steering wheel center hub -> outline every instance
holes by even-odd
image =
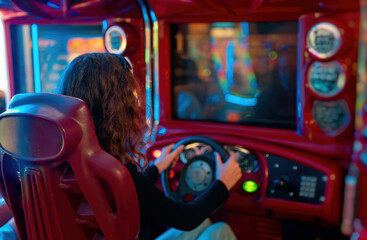
[[[214,152],[218,153],[224,161],[228,158],[228,152],[224,149],[222,145],[210,138],[202,136],[192,136],[183,139],[175,144],[172,149],[173,151],[182,145],[184,146],[184,150],[179,156],[180,160],[175,167],[175,172],[180,173],[174,176],[179,176],[179,180],[177,177],[170,178],[170,168],[162,172],[162,186],[166,195],[177,201],[185,202],[186,196],[191,195],[197,196],[202,192],[207,189],[214,180],[215,166]]]
[[[191,190],[196,192],[200,192],[205,190],[210,184],[212,180],[213,176],[212,169],[209,164],[205,161],[201,160],[195,160],[189,164],[186,171],[185,178],[186,183]]]

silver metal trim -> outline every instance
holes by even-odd
[[[151,56],[152,52],[151,43],[151,25],[148,12],[147,7],[143,1],[141,0],[136,0],[139,5],[143,16],[145,33],[145,58],[146,70],[145,74],[146,104],[146,118],[148,123],[153,129],[154,130],[153,122],[153,118],[152,111],[153,113],[152,91],[152,77]],[[154,138],[154,132],[152,132],[152,138]]]
[[[160,116],[160,107],[159,102],[160,104],[159,85],[159,38],[158,25],[158,21],[154,12],[151,8],[150,10],[150,15],[152,20],[153,26],[153,48],[154,60],[153,58],[154,64],[154,81],[153,79],[154,87],[154,100],[153,98],[154,103],[153,107],[154,115],[153,114],[154,120],[154,131],[155,133],[159,124]]]
[[[154,141],[159,123],[160,118],[159,97],[159,50],[158,45],[159,41],[158,28],[158,22],[154,11],[141,0],[137,1],[141,8],[144,20],[145,28],[145,52],[146,74],[146,116],[149,123],[152,128],[151,141]],[[153,66],[151,60],[151,56],[153,56]]]

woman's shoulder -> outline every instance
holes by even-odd
[[[139,170],[137,166],[136,165],[132,163],[127,163],[129,164],[125,164],[126,167],[129,171],[133,179],[143,179],[143,181],[148,180],[152,182],[152,183],[156,182],[159,176],[158,169],[154,166],[156,165],[152,165],[146,168],[143,172]]]
[[[137,168],[137,166],[135,164],[131,163],[126,163],[128,164],[123,164],[130,170],[138,171]]]
[[[135,164],[131,163],[126,163],[128,164],[124,164],[125,166],[128,170],[134,179],[134,176],[142,175],[138,168]]]

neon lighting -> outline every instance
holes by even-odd
[[[41,93],[41,86],[40,67],[40,58],[39,54],[38,35],[38,27],[36,24],[32,24],[31,26],[32,46],[33,57],[34,75],[34,89],[36,93]]]
[[[225,62],[222,59],[223,57],[219,47],[220,41],[227,41],[224,39],[219,40],[212,36],[210,40],[213,55],[211,56],[214,63],[214,67],[216,70],[221,89],[226,101],[244,106],[252,106],[256,105],[257,101],[255,97],[258,91],[258,85],[249,54],[248,42],[249,32],[249,24],[245,22],[240,24],[242,30],[237,30],[234,37],[226,43]],[[232,94],[231,87],[235,85],[234,79],[235,73],[235,69],[237,69],[241,67],[246,74],[250,87],[243,92]],[[236,49],[240,49],[242,51],[236,51]],[[272,53],[272,57],[275,57],[274,53]]]
[[[257,191],[259,187],[257,183],[253,181],[249,180],[247,181],[245,181],[242,186],[244,191],[250,193],[256,192]]]
[[[161,136],[166,134],[167,133],[167,129],[164,127],[161,128],[157,130],[157,134]]]
[[[347,184],[356,185],[357,183],[357,178],[355,176],[349,175],[345,177],[345,183]]]
[[[248,40],[250,34],[249,27],[249,23],[245,22],[244,22],[242,23],[241,24],[241,31],[238,32],[238,37],[240,40],[240,45],[244,50],[241,55],[241,62],[242,60],[245,66],[245,69],[248,74],[247,77],[248,75],[249,84],[251,88],[251,92],[248,94],[254,97],[258,90],[258,85],[254,71],[249,53]]]
[[[170,168],[169,175],[169,179],[173,179],[175,176],[175,171],[171,169]]]
[[[154,63],[154,70],[153,74],[154,80],[154,95],[153,104],[154,128],[156,129],[159,124],[160,116],[160,108],[159,104],[160,104],[159,83],[159,54],[158,52],[159,46],[158,21],[154,12],[150,8],[150,14],[152,19],[153,27],[153,43]]]
[[[241,28],[242,34],[246,39],[249,38],[250,33],[249,28],[249,23],[245,22],[242,22],[241,24]]]
[[[219,81],[220,86],[222,90],[223,94],[229,94],[230,90],[227,83],[225,74],[225,70],[220,57],[220,48],[219,48],[215,38],[211,38],[210,43],[211,43],[212,53],[213,53],[212,57],[214,64],[214,66],[217,72],[217,76]]]
[[[7,62],[6,55],[6,46],[5,33],[4,24],[2,20],[2,14],[0,11],[0,89],[5,91],[5,93],[8,93],[9,88],[8,83],[9,83],[8,72]]]
[[[225,96],[225,100],[228,102],[233,103],[238,105],[247,106],[255,106],[257,103],[257,98],[246,98],[230,94],[226,94]]]
[[[367,151],[366,150],[364,151],[360,154],[360,159],[364,166],[367,166]]]
[[[76,57],[84,53],[97,52],[105,52],[103,39],[100,37],[84,38],[78,37],[74,37],[76,38],[70,38],[67,42],[67,53],[68,51],[67,61],[70,62]]]
[[[140,6],[142,12],[144,24],[145,44],[145,51],[144,56],[146,68],[145,76],[146,102],[146,118],[151,120],[152,116],[152,110],[153,112],[152,105],[152,80],[151,76],[152,72],[150,60],[151,42],[151,26],[150,24],[148,11],[144,1],[140,0],[137,1]],[[154,134],[153,132],[152,137]]]
[[[229,122],[237,123],[238,122],[241,120],[241,114],[240,116],[239,112],[233,111],[229,112],[227,112],[226,116],[226,120]]]
[[[103,21],[102,22],[102,30],[104,33],[107,29],[108,25],[106,20],[105,20]]]
[[[235,56],[234,51],[234,45],[235,45],[233,40],[229,40],[231,41],[228,41],[226,51],[226,77],[228,85],[231,87],[235,86],[234,77],[234,60]]]
[[[278,55],[276,51],[270,51],[269,54],[268,53],[270,59],[272,60],[276,60],[278,56]]]
[[[51,2],[47,2],[46,5],[52,8],[57,9],[61,9],[61,6],[60,6],[56,4]]]
[[[161,155],[161,150],[157,149],[153,151],[152,154],[154,158],[159,158]]]

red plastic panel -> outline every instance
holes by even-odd
[[[331,0],[322,1],[322,2],[314,0],[306,1],[296,1],[282,0],[278,1],[270,0],[248,0],[244,1],[238,0],[218,0],[214,1],[204,0],[182,1],[161,0],[149,1],[158,19],[160,19],[171,22],[190,22],[233,21],[243,21],[244,18],[247,21],[271,21],[294,20],[307,13],[314,12],[327,12],[339,9],[345,11],[358,9],[359,5],[359,1],[351,1],[347,2],[339,0],[335,1]]]
[[[12,0],[13,4],[20,9],[25,12],[26,12],[32,16],[47,18],[54,18],[58,19],[65,18],[81,18],[92,17],[97,18],[101,17],[105,18],[112,17],[118,17],[123,13],[125,17],[135,17],[140,16],[139,8],[136,2],[132,0],[128,1],[110,1],[102,0],[92,1],[86,0],[82,1],[68,0],[49,0],[43,1],[31,0],[27,1],[17,0]],[[106,2],[110,2],[107,5]],[[128,9],[129,11],[124,10]]]
[[[356,73],[357,59],[359,19],[359,12],[354,13],[336,14],[312,14],[303,16],[300,20],[300,27],[302,30],[300,36],[300,74],[300,82],[301,86],[300,99],[300,103],[302,107],[302,121],[300,121],[299,131],[302,136],[312,142],[331,146],[335,146],[335,152],[343,155],[343,157],[350,157],[352,153],[354,118],[355,113],[354,109],[355,103],[355,98],[349,96],[355,96]],[[310,88],[308,81],[306,80],[310,65],[316,61],[330,62],[336,60],[340,62],[344,70],[346,78],[346,84],[340,93],[332,97],[327,98],[315,95]],[[334,24],[339,30],[341,34],[341,47],[335,55],[326,59],[320,59],[310,53],[307,44],[307,34],[312,26],[321,22],[329,22]],[[332,105],[338,102],[342,103],[346,106],[348,118],[341,130],[336,132],[327,132],[321,129],[314,119],[313,110],[316,104],[321,102]]]

